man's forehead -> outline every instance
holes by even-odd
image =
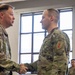
[[[44,10],[42,15],[44,15],[42,16],[48,15],[48,11],[46,10]]]
[[[45,10],[44,9],[43,14],[48,13],[48,12],[49,11]]]
[[[75,60],[70,61],[73,62],[75,62]]]

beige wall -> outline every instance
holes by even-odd
[[[43,10],[49,8],[60,8],[69,7],[73,7],[73,58],[75,58],[75,53],[74,55],[75,51],[75,41],[74,43],[75,35],[75,8],[74,4],[75,6],[75,1],[73,0],[65,0],[67,1],[63,0],[57,0],[59,1],[53,0],[34,0],[36,1],[32,0],[29,2],[27,2],[23,3],[25,2],[17,3],[10,3],[18,9],[15,9],[15,22],[13,26],[13,27],[8,28],[7,31],[9,35],[9,38],[12,51],[12,60],[18,63],[18,59],[19,45],[19,32],[20,18],[20,13],[26,12],[37,11]],[[13,74],[16,75],[16,73]]]

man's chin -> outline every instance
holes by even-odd
[[[7,27],[8,28],[10,27],[13,26],[12,24]]]
[[[10,26],[13,26],[13,24],[10,24]]]

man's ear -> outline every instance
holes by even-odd
[[[0,12],[0,17],[2,20],[4,13],[3,12]]]
[[[55,20],[55,17],[54,16],[50,16],[50,20],[53,21]]]
[[[54,16],[50,16],[50,20],[53,21],[54,20]]]

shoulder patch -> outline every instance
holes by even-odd
[[[57,49],[59,49],[63,46],[63,42],[59,41],[56,46]]]

